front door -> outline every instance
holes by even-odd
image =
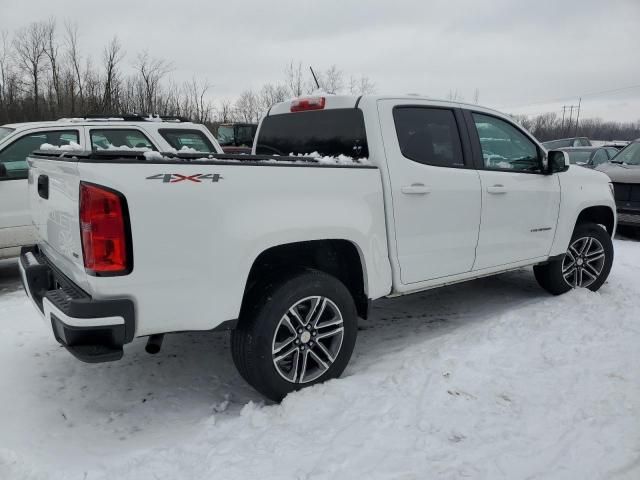
[[[466,114],[478,155],[479,171],[482,188],[482,216],[474,271],[547,256],[550,250],[555,233],[560,203],[560,185],[557,175],[544,175],[542,162],[543,152],[530,137],[517,126],[505,119],[483,113],[475,112]]]
[[[384,145],[389,171],[396,245],[401,280],[404,285],[471,271],[474,261],[479,228],[481,201],[479,173],[473,168],[467,144],[463,143],[464,120],[460,112],[454,109],[431,106],[429,102],[409,101],[404,105],[394,101],[379,101],[379,112],[382,125]]]

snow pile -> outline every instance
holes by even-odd
[[[318,151],[307,154],[297,154],[290,153],[290,157],[295,157],[315,159],[319,163],[324,164],[347,165],[359,165],[366,166],[371,164],[367,158],[355,158],[341,154],[337,156],[322,156]]]
[[[40,146],[40,150],[53,151],[81,151],[82,147],[78,144],[74,142],[69,142],[69,144],[60,146],[47,143],[45,143]]]
[[[123,151],[148,152],[153,150],[148,147],[130,147],[126,145],[122,145],[118,146],[110,144],[106,147],[96,146],[96,151]]]
[[[250,479],[420,479],[427,478],[522,479],[635,479],[640,478],[640,368],[638,311],[640,307],[640,242],[615,241],[616,259],[610,280],[598,294],[583,290],[552,298],[536,286],[530,269],[377,303],[369,321],[362,321],[354,357],[343,378],[289,395],[280,405],[268,405],[239,378],[232,365],[225,334],[191,333],[168,336],[159,356],[144,355],[144,338],[127,347],[121,362],[98,365],[82,364],[54,343],[16,282],[0,291],[0,405],[0,478],[23,479]]]

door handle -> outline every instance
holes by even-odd
[[[405,194],[413,194],[422,195],[430,193],[430,188],[421,183],[414,183],[414,184],[403,186],[401,188],[401,192]]]
[[[491,186],[487,187],[487,192],[491,194],[503,194],[507,193],[507,191],[503,184],[498,184]]]
[[[49,177],[46,175],[41,175],[38,177],[37,184],[37,190],[40,197],[44,199],[48,199],[49,197]]]

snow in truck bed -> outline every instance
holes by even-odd
[[[126,347],[122,361],[98,366],[81,363],[56,344],[19,286],[14,262],[0,264],[0,479],[333,479],[525,479],[640,479],[640,243],[616,240],[616,259],[609,281],[598,294],[583,290],[553,298],[538,288],[529,269],[376,304],[370,321],[362,321],[354,358],[342,378],[288,396],[281,405],[266,404],[235,372],[224,333],[178,334],[167,337],[160,355],[145,355],[143,338]]]

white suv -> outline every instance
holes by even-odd
[[[18,256],[21,246],[34,243],[34,233],[29,212],[27,189],[27,156],[45,144],[61,147],[67,145],[78,144],[80,150],[116,149],[120,150],[145,148],[165,152],[175,150],[183,150],[211,153],[222,153],[220,146],[209,130],[203,125],[193,123],[178,117],[147,117],[131,115],[114,118],[95,118],[91,117],[67,119],[48,122],[30,122],[0,126],[0,211],[0,259]]]

